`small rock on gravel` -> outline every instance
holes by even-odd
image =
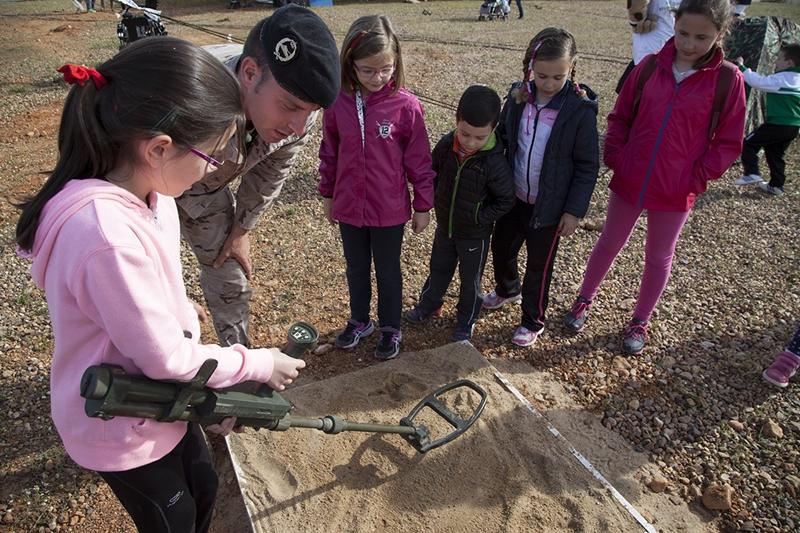
[[[705,507],[712,510],[727,510],[731,508],[732,504],[733,488],[729,485],[720,485],[715,483],[708,486],[705,490],[702,497],[702,502]]]
[[[762,434],[770,438],[783,438],[784,434],[783,430],[780,425],[771,419],[768,419],[762,427]]]
[[[734,419],[735,420],[730,420],[728,421],[728,425],[733,429],[738,432],[742,432],[744,429],[744,425],[743,423],[739,421]]]
[[[667,479],[661,476],[655,476],[650,479],[647,485],[650,490],[654,492],[659,493],[663,492],[667,488],[668,484]]]

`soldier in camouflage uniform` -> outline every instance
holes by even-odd
[[[247,333],[251,292],[249,281],[251,274],[249,232],[257,226],[260,216],[280,192],[297,155],[306,143],[319,111],[333,103],[340,89],[340,71],[337,47],[331,33],[319,17],[309,10],[295,5],[287,5],[256,25],[251,31],[243,48],[238,45],[210,46],[208,50],[235,72],[239,81],[250,130],[245,154],[232,144],[215,158],[223,160],[222,166],[199,182],[177,200],[183,236],[197,256],[201,268],[200,282],[221,345],[250,344]],[[229,185],[240,176],[241,181],[235,195]]]

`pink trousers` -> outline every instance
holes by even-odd
[[[639,320],[648,321],[669,280],[674,253],[679,235],[688,217],[689,212],[672,212],[648,210],[645,250],[645,264],[638,297],[633,317]],[[600,285],[618,254],[628,241],[634,227],[643,210],[630,204],[611,191],[605,224],[601,236],[591,252],[580,293],[583,298],[591,301],[596,294]]]

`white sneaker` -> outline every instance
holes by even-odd
[[[738,186],[750,185],[759,183],[763,183],[763,179],[760,175],[752,174],[744,175],[734,181],[734,184]]]
[[[759,188],[768,194],[776,196],[780,196],[784,194],[783,188],[779,187],[774,187],[765,182],[758,183]]]

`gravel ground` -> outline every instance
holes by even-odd
[[[551,324],[534,348],[519,350],[508,343],[519,318],[518,307],[487,313],[478,324],[473,344],[487,357],[520,359],[562,381],[575,399],[658,463],[667,475],[665,490],[693,502],[703,514],[702,495],[726,484],[732,488],[731,508],[718,514],[721,530],[786,531],[800,528],[800,446],[800,399],[797,384],[780,393],[760,382],[760,372],[793,333],[800,304],[798,254],[800,206],[799,150],[790,149],[787,195],[770,199],[754,190],[739,191],[731,184],[738,167],[712,186],[692,214],[679,242],[672,278],[653,319],[648,347],[640,357],[621,358],[618,336],[633,307],[642,267],[644,219],[602,286],[586,332],[569,337],[558,322],[576,292],[607,203],[608,174],[601,177],[585,227],[561,244],[551,294]],[[0,376],[0,531],[120,531],[133,527],[100,478],[76,467],[65,454],[49,419],[48,370],[52,340],[45,301],[29,280],[26,264],[14,256],[12,244],[16,212],[6,201],[0,205],[0,235],[6,244],[0,253],[0,346],[3,355]],[[575,33],[581,53],[577,76],[601,94],[601,130],[613,102],[613,87],[630,51],[624,15],[616,2],[538,2],[526,4],[527,20],[477,23],[478,2],[349,5],[319,11],[340,39],[353,19],[367,12],[388,13],[403,36],[409,86],[423,96],[453,105],[467,83],[487,83],[503,94],[509,82],[517,78],[522,51],[473,46],[480,42],[522,49],[534,33],[546,25],[561,25]],[[54,163],[60,106],[67,89],[53,74],[66,61],[95,64],[115,52],[115,17],[109,13],[75,15],[64,0],[27,0],[0,5],[0,39],[5,67],[0,74],[0,195],[10,201],[36,189]],[[336,231],[324,222],[315,192],[317,135],[300,160],[294,176],[254,236],[253,339],[257,345],[280,345],[289,324],[298,318],[314,323],[329,338],[348,318],[344,263]],[[170,15],[242,37],[265,10],[187,9],[167,11]],[[408,232],[403,253],[406,304],[412,305],[425,277],[433,232],[431,228],[419,237]],[[349,353],[334,350],[311,358],[303,383],[373,364],[371,342]],[[454,321],[455,285],[443,316],[420,328],[406,327],[404,349],[415,351],[447,343]],[[427,122],[433,142],[453,125],[452,111],[428,102]],[[800,7],[758,3],[750,14],[774,13],[800,20]],[[215,37],[170,24],[169,33],[203,44],[218,43]],[[185,254],[189,292],[200,299],[194,258]],[[483,287],[491,289],[492,272],[489,267]],[[424,41],[470,41],[459,45]]]

